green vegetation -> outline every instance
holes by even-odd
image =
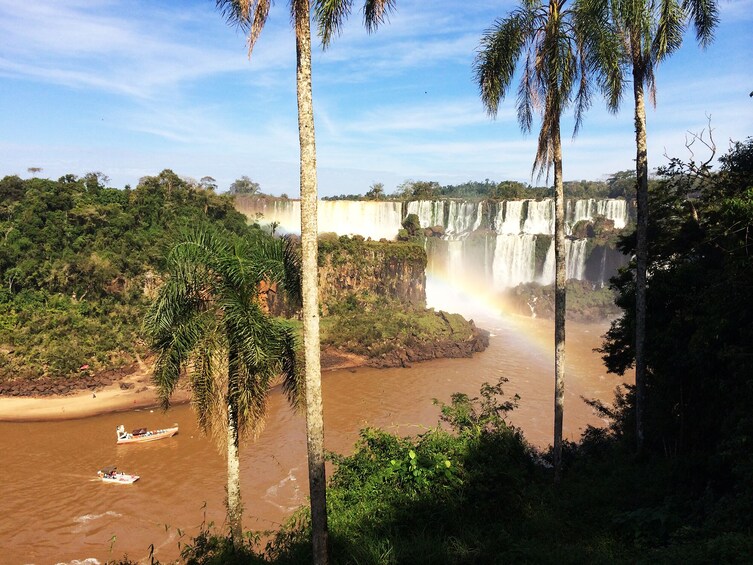
[[[432,200],[450,198],[470,200],[493,200],[538,199],[553,197],[553,187],[536,186],[516,181],[507,180],[499,182],[486,179],[482,181],[469,181],[455,185],[441,185],[435,181],[407,180],[400,184],[391,195],[386,195],[383,183],[374,183],[365,194],[353,194],[323,197],[322,200],[414,200],[423,199]],[[563,182],[565,198],[635,198],[635,171],[622,171],[613,174],[606,181],[598,180],[576,180]]]
[[[395,261],[419,262],[424,267],[426,262],[426,254],[423,248],[419,245],[384,240],[380,241],[365,240],[363,236],[358,235],[350,236],[339,236],[333,233],[324,233],[319,235],[319,266],[323,266],[326,261],[336,265],[362,265],[367,261],[377,255],[388,257]]]
[[[667,178],[651,196],[649,267],[651,275],[647,296],[648,319],[646,339],[647,380],[645,423],[645,446],[653,451],[665,450],[688,459],[702,484],[714,495],[753,499],[750,489],[753,460],[748,444],[753,436],[753,421],[749,407],[753,399],[751,376],[751,345],[753,341],[753,262],[751,258],[751,233],[753,229],[753,137],[744,142],[735,144],[727,155],[720,158],[721,170],[715,174],[705,165],[674,160],[664,172]],[[612,325],[604,351],[608,368],[620,374],[634,363],[635,283],[627,272],[613,281],[625,314]],[[634,236],[623,238],[621,248],[629,253],[636,247]],[[743,492],[735,492],[735,485],[742,486],[748,481]]]
[[[0,353],[1,379],[30,378],[46,375],[64,378],[75,375],[83,365],[89,365],[93,371],[134,362],[136,353],[146,354],[147,350],[139,338],[139,326],[150,294],[159,283],[164,269],[164,248],[182,227],[213,222],[236,234],[248,234],[259,229],[246,225],[246,218],[234,209],[232,199],[220,196],[185,181],[168,169],[153,177],[144,177],[135,189],[118,190],[106,187],[104,174],[93,173],[80,178],[68,174],[57,181],[38,178],[24,180],[11,175],[0,180],[0,228],[5,235],[0,246]]]
[[[258,195],[262,192],[259,183],[252,181],[247,175],[243,175],[234,181],[229,188],[229,193],[232,195],[246,195],[251,196]]]
[[[105,176],[93,173],[81,179],[70,175],[57,180],[6,177],[0,181],[0,227],[6,235],[0,246],[0,380],[27,379],[46,377],[75,380],[85,365],[88,373],[126,366],[151,353],[140,331],[146,308],[165,278],[167,249],[190,227],[208,224],[257,242],[270,239],[256,224],[248,226],[246,217],[234,210],[233,199],[199,187],[166,170],[153,177],[144,177],[135,189],[118,190],[104,186]],[[364,278],[364,286],[384,284],[386,274],[399,281],[401,264],[416,266],[411,276],[423,273],[427,258],[422,246],[407,243],[365,241],[363,237],[324,236],[320,239],[320,260]],[[358,274],[368,267],[398,270]],[[332,293],[335,303],[343,298],[336,292]],[[394,286],[377,291],[395,292]],[[363,334],[358,344],[367,344]],[[414,284],[405,280],[406,290]],[[396,311],[405,309],[393,304]]]
[[[144,321],[144,331],[157,355],[153,379],[157,386],[162,406],[166,409],[182,375],[186,375],[192,392],[191,402],[202,431],[214,434],[220,446],[225,446],[228,460],[227,520],[234,543],[239,544],[242,537],[242,509],[240,489],[240,440],[256,433],[263,426],[269,390],[279,378],[291,404],[297,405],[302,395],[303,384],[299,374],[294,331],[289,325],[270,316],[265,310],[259,290],[263,283],[273,283],[296,298],[300,295],[299,260],[289,239],[271,239],[261,235],[255,239],[235,236],[226,231],[202,226],[190,231],[172,247],[167,257],[168,277],[148,311]]]
[[[567,281],[567,305],[566,314],[567,320],[579,322],[595,322],[615,319],[623,312],[615,303],[616,292],[608,287],[594,288],[591,282],[572,279]],[[525,283],[504,292],[502,297],[507,307],[512,311],[520,315],[529,316],[534,315],[539,318],[554,319],[554,285],[545,286],[535,283]]]
[[[578,444],[564,444],[561,483],[552,483],[551,453],[535,451],[505,418],[517,400],[503,397],[503,381],[483,387],[478,399],[456,394],[442,410],[442,425],[416,437],[397,437],[375,429],[364,430],[352,456],[330,455],[335,467],[328,493],[332,563],[703,563],[748,563],[753,552],[753,432],[750,345],[753,341],[753,264],[750,254],[753,225],[753,139],[734,145],[715,174],[705,165],[673,161],[660,188],[652,194],[651,253],[647,353],[649,377],[645,449],[635,456],[635,390],[630,386],[618,389],[614,406],[588,401],[609,423],[605,429],[588,428]],[[309,520],[305,508],[289,520],[264,548],[250,541],[234,554],[223,535],[206,529],[183,552],[186,563],[311,563]],[[613,282],[626,311],[614,324],[603,349],[608,366],[614,371],[626,370],[633,361],[634,282],[627,271]],[[620,246],[629,251],[635,244],[635,237],[623,237]]]
[[[351,352],[371,358],[394,351],[408,349],[423,344],[439,341],[466,341],[473,336],[473,326],[461,316],[419,307],[410,307],[403,302],[387,299],[371,293],[363,293],[359,295],[353,294],[330,309],[329,315],[321,319],[322,329],[322,344]]]

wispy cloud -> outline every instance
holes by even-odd
[[[0,61],[0,73],[7,77],[22,77],[77,88],[93,88],[129,96],[150,97],[186,82],[249,69],[248,61],[238,56],[243,44],[242,37],[232,45],[229,39],[222,44],[202,41],[198,28],[200,22],[215,30],[222,25],[217,15],[208,10],[199,11],[194,7],[191,18],[185,14],[176,22],[166,9],[129,10],[128,3],[116,2],[41,1],[21,3],[8,0],[1,0],[0,5],[0,31],[7,46]],[[282,56],[282,43],[277,41],[275,49],[263,49],[255,59],[253,70],[258,73],[283,64],[292,65],[292,50],[288,49],[288,57]],[[186,27],[187,20],[194,25]]]
[[[209,174],[224,186],[246,173],[271,192],[297,195],[298,147],[295,88],[295,44],[285,1],[276,3],[250,62],[246,55],[245,38],[226,24],[207,0],[0,0],[0,103],[14,111],[0,114],[0,175],[24,172],[28,166],[42,166],[51,177],[103,169],[119,187],[167,167],[196,178]],[[515,96],[506,99],[496,120],[489,120],[479,100],[471,67],[482,31],[516,5],[512,0],[476,0],[460,5],[454,0],[401,0],[389,22],[371,36],[364,31],[358,9],[328,51],[314,50],[314,91],[321,194],[364,192],[372,182],[381,181],[390,186],[409,178],[424,178],[446,183],[478,178],[529,180],[537,133],[520,134],[515,114]],[[753,0],[732,0],[720,4],[722,23],[715,43],[702,53],[689,34],[686,45],[659,70],[659,106],[649,110],[649,158],[652,167],[664,161],[662,153],[683,154],[685,133],[706,126],[705,115],[710,112],[719,142],[749,134],[751,126],[750,69],[747,61]],[[577,140],[565,140],[565,178],[595,178],[633,165],[632,101],[626,97],[620,115],[609,115],[597,99]],[[563,131],[571,131],[571,117],[564,118]]]

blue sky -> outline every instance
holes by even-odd
[[[0,0],[0,176],[15,174],[28,178],[28,167],[41,167],[44,178],[102,170],[114,186],[135,185],[140,177],[170,168],[180,175],[196,178],[213,176],[223,191],[240,175],[249,175],[268,193],[298,196],[298,145],[295,88],[295,44],[289,21],[287,1],[277,0],[250,62],[242,33],[224,23],[211,0]],[[444,185],[483,179],[529,181],[536,134],[521,134],[514,115],[514,96],[504,101],[496,121],[485,115],[470,68],[482,33],[498,17],[504,17],[515,4],[507,1],[398,0],[398,9],[375,35],[362,30],[360,11],[355,11],[339,39],[325,52],[315,45],[313,76],[320,196],[365,192],[373,182],[383,182],[388,193],[406,179],[435,180]],[[648,109],[650,167],[666,163],[666,155],[688,157],[684,142],[688,131],[701,132],[710,114],[719,153],[753,133],[753,0],[720,0],[721,20],[713,45],[702,51],[689,32],[682,49],[658,69],[658,107]],[[633,167],[634,145],[630,86],[618,116],[607,113],[597,98],[577,139],[564,142],[564,179],[604,179],[609,173]]]

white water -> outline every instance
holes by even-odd
[[[318,231],[322,233],[334,232],[339,235],[359,235],[377,240],[382,238],[393,240],[401,227],[402,219],[401,202],[341,201],[319,201],[317,209]],[[277,231],[281,233],[300,233],[300,200],[272,200],[260,199],[252,201],[244,199],[237,199],[237,208],[251,219],[263,225],[277,223]]]
[[[417,214],[421,226],[425,228],[440,225],[444,226],[444,201],[410,201],[407,206],[407,214]],[[393,234],[393,238],[396,236]]]
[[[503,206],[500,206],[496,222],[497,232],[501,234],[521,234],[522,213],[524,201],[506,201]]]
[[[486,283],[498,290],[529,282],[552,284],[554,277],[554,247],[552,241],[543,265],[536,265],[536,238],[542,236],[554,236],[554,199],[513,200],[500,203],[486,230],[480,230],[483,225],[484,206],[481,202],[449,200],[445,201],[380,202],[368,201],[319,201],[318,206],[319,233],[332,232],[342,235],[359,235],[376,240],[395,238],[406,215],[415,213],[422,227],[442,226],[447,246],[429,246],[428,253],[447,253],[446,257],[429,257],[429,269],[440,264],[445,277],[456,278],[471,273],[483,273],[488,279]],[[238,210],[263,224],[277,221],[277,230],[284,233],[300,233],[300,202],[293,200],[236,199]],[[623,229],[628,223],[627,201],[616,199],[580,199],[566,201],[566,234],[579,221],[592,221],[601,216],[613,221],[616,229]],[[566,241],[567,278],[583,280],[586,273],[586,239]],[[478,253],[478,238],[483,238],[484,253]],[[487,252],[491,245],[493,252]]]
[[[566,261],[566,279],[576,279],[581,280],[584,278],[586,255],[585,256],[587,241],[586,239],[573,240],[565,239]],[[555,250],[554,239],[552,239],[546,257],[542,274],[538,282],[543,285],[547,285],[554,284],[555,278]]]
[[[513,287],[523,283],[533,281],[535,273],[535,250],[536,236],[527,234],[519,235],[504,234],[497,236],[493,269],[494,289]]]

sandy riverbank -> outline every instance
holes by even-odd
[[[159,402],[156,388],[151,381],[151,367],[140,362],[138,370],[107,386],[95,391],[83,390],[72,394],[37,396],[0,396],[0,422],[52,421],[81,418],[128,410],[158,406]],[[327,371],[331,370],[353,368],[364,364],[365,358],[355,355],[331,351],[322,351],[322,370]],[[187,403],[190,399],[190,394],[187,390],[177,389],[170,400],[174,404]],[[128,389],[120,385],[128,385]]]
[[[145,371],[138,371],[113,384],[95,391],[85,390],[73,394],[38,397],[0,397],[0,421],[50,421],[80,418],[133,409],[157,406],[159,403],[155,388],[150,381],[150,375]],[[179,390],[173,396],[173,403],[185,403],[190,399],[187,391]],[[132,388],[121,388],[120,383],[133,384]]]

